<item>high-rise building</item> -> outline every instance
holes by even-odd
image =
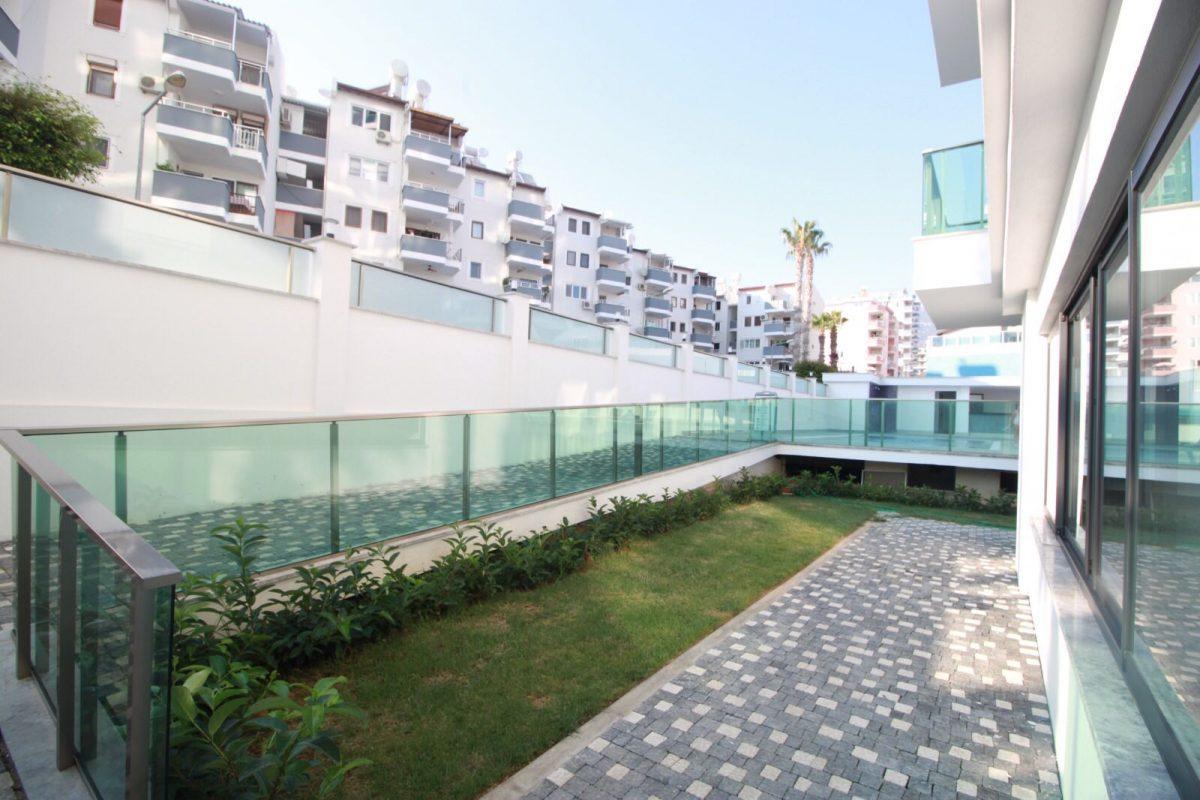
[[[900,375],[900,322],[888,303],[865,292],[858,295],[831,303],[827,310],[840,312],[847,320],[838,327],[837,341],[838,368],[842,371],[869,373],[885,377],[894,377]],[[827,347],[832,347],[832,343],[827,340]]]

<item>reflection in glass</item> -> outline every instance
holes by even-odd
[[[1127,256],[1122,252],[1103,276],[1104,288],[1101,326],[1104,334],[1102,340],[1104,372],[1102,381],[1098,381],[1103,413],[1100,421],[1104,454],[1100,517],[1100,556],[1099,583],[1107,598],[1118,607],[1122,604],[1125,566],[1125,522],[1127,399],[1129,372],[1129,265]]]
[[[1065,529],[1072,538],[1081,554],[1086,553],[1086,532],[1088,525],[1089,468],[1088,463],[1088,389],[1090,382],[1091,337],[1090,333],[1091,293],[1089,289],[1068,320],[1068,397],[1067,420],[1067,497]]]

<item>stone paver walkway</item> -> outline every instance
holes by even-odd
[[[637,707],[584,748],[553,768],[528,798],[761,799],[793,797],[931,797],[1054,798],[1061,795],[1032,621],[1027,601],[1017,588],[1012,531],[896,517],[871,525],[690,665],[685,664]]]

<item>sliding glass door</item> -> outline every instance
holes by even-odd
[[[1089,429],[1090,423],[1089,402],[1092,350],[1092,292],[1089,287],[1076,303],[1067,319],[1067,380],[1066,393],[1064,481],[1065,489],[1063,516],[1063,531],[1082,563],[1086,563],[1089,505]]]

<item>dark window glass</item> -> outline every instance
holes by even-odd
[[[387,220],[388,216],[386,212],[375,210],[377,211],[372,211],[371,220],[371,229],[376,232],[386,233],[387,229]]]
[[[344,223],[347,227],[356,228],[360,228],[362,224],[362,210],[360,207],[346,206]]]
[[[123,0],[95,0],[93,19],[95,25],[116,29],[120,29],[121,23]]]
[[[110,69],[92,65],[89,69],[87,87],[87,93],[109,98],[115,98],[115,71]]]

